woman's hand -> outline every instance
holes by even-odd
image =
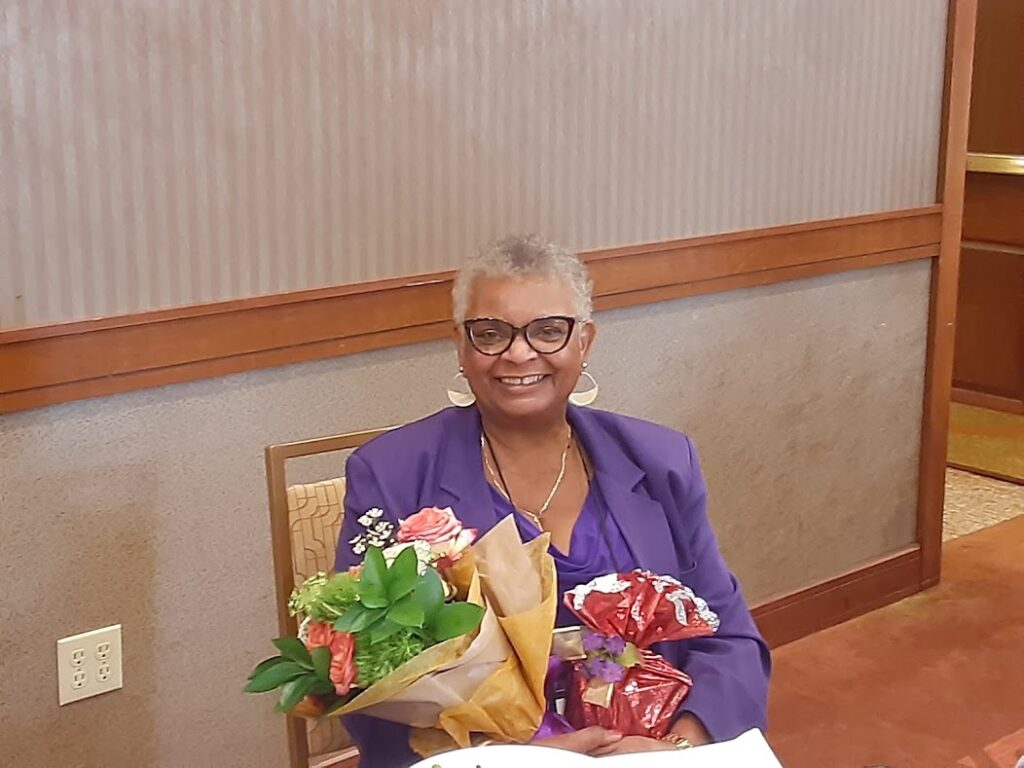
[[[674,745],[668,742],[652,738],[640,736],[626,736],[615,742],[599,748],[591,754],[598,756],[657,751],[671,751],[677,749]]]
[[[620,740],[599,749],[591,754],[596,756],[639,752],[673,750],[678,748],[670,742],[639,736],[626,736]],[[670,731],[674,734],[689,741],[691,745],[698,746],[710,743],[711,737],[702,722],[693,713],[685,712],[676,722]]]
[[[612,747],[624,739],[621,734],[596,726],[592,726],[571,733],[531,742],[536,745],[563,749],[584,754],[611,754],[611,752],[603,752],[599,751]]]

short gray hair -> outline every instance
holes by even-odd
[[[588,270],[576,254],[566,248],[535,235],[513,235],[497,240],[466,260],[455,276],[452,293],[454,319],[458,322],[465,320],[470,290],[475,279],[480,276],[495,277],[556,277],[565,281],[571,288],[576,315],[580,320],[589,321],[592,315],[592,295],[593,285]]]

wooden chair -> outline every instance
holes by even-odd
[[[296,635],[298,621],[288,613],[288,601],[294,587],[318,571],[328,572],[333,568],[336,546],[342,520],[345,489],[345,477],[330,478],[311,483],[288,485],[285,464],[291,459],[354,449],[392,428],[384,428],[268,446],[265,450],[278,623],[280,635]],[[358,760],[358,753],[337,717],[315,723],[289,715],[287,721],[290,764],[292,768],[354,768]]]

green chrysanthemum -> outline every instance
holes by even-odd
[[[361,688],[369,687],[423,651],[427,647],[422,639],[414,635],[412,631],[403,629],[371,645],[368,639],[364,636],[357,635],[355,661],[358,671],[357,686]]]
[[[357,601],[357,589],[355,577],[347,573],[335,574],[329,577],[322,571],[308,579],[292,593],[288,604],[291,615],[302,614],[316,621],[333,622]]]

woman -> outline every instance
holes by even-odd
[[[770,658],[736,582],[722,560],[706,514],[706,489],[692,443],[682,434],[648,422],[569,404],[593,398],[572,394],[582,379],[597,387],[586,366],[598,331],[591,317],[591,283],[585,267],[571,252],[534,237],[503,239],[467,262],[456,276],[453,293],[459,370],[472,392],[448,394],[457,405],[382,436],[356,451],[348,460],[345,522],[339,540],[337,569],[345,569],[359,560],[348,543],[360,532],[356,519],[369,509],[378,506],[394,519],[426,506],[451,507],[467,526],[485,530],[512,514],[525,541],[548,530],[561,593],[604,573],[642,568],[676,577],[706,599],[722,622],[714,637],[664,644],[656,649],[695,682],[666,741],[620,735],[594,728],[552,740],[549,744],[594,754],[670,749],[732,738],[752,727],[764,727]],[[388,768],[414,763],[404,726],[356,715],[345,721],[363,753],[363,768]],[[579,623],[564,608],[558,614],[558,626]]]

